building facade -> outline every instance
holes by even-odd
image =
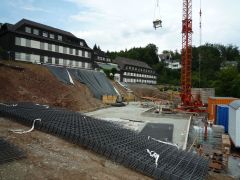
[[[0,46],[8,52],[8,57],[4,58],[20,61],[25,61],[35,63],[41,63],[72,67],[80,68],[91,69],[93,65],[93,60],[92,56],[93,52],[88,46],[85,40],[76,37],[72,33],[55,28],[25,19],[23,19],[13,25],[6,23],[1,25],[0,34]]]
[[[114,59],[113,62],[114,63],[118,64],[120,70],[119,75],[120,73],[120,80],[121,82],[130,83],[152,84],[157,84],[157,77],[155,71],[149,66],[145,63],[141,61],[122,57],[118,57]]]
[[[180,60],[173,60],[171,55],[170,53],[167,53],[163,54],[159,54],[158,56],[159,62],[163,62],[164,63],[166,68],[174,70],[181,69],[181,65]]]
[[[96,44],[93,48],[93,58],[95,62],[104,63],[111,63],[111,60],[104,51],[101,50],[100,47],[97,47]]]

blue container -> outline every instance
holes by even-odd
[[[225,133],[228,133],[228,129],[229,115],[229,106],[227,105],[217,105],[216,108],[216,124],[219,125],[223,125],[225,130]]]

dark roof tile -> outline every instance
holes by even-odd
[[[25,19],[23,19],[21,20],[14,25],[14,30],[18,29],[18,28],[24,24],[31,25],[35,27],[36,27],[50,31],[56,32],[60,34],[76,38],[76,36],[69,32],[62,30],[49,26],[39,23]]]
[[[115,63],[119,65],[121,70],[122,69],[123,69],[125,65],[130,65],[144,68],[151,69],[152,69],[149,65],[144,62],[143,62],[139,60],[131,59],[123,57],[117,57],[112,61]]]

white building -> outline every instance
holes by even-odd
[[[228,132],[235,146],[236,147],[240,147],[240,100],[236,100],[229,104],[229,123]]]

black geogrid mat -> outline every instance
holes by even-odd
[[[34,119],[41,118],[41,122],[36,121],[35,128],[50,133],[86,147],[112,160],[137,171],[139,171],[146,175],[153,177],[156,179],[180,179],[184,180],[189,179],[204,179],[207,173],[208,165],[208,161],[205,159],[194,154],[188,153],[170,145],[160,143],[150,139],[146,136],[138,134],[130,130],[122,128],[115,124],[105,121],[85,116],[79,113],[55,108],[47,108],[46,106],[42,106],[29,103],[18,103],[18,105],[12,106],[0,105],[0,115],[12,118],[18,122],[31,126]],[[156,168],[155,162],[155,158],[150,156],[147,150],[152,151],[152,154],[157,153],[159,157]]]
[[[8,142],[7,141],[0,137],[0,165],[5,163],[20,159],[21,159],[26,157],[25,153],[16,146]]]

